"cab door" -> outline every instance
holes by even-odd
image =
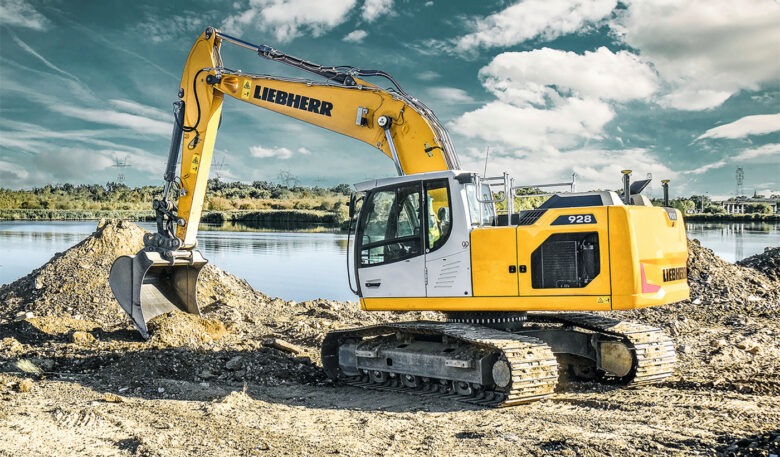
[[[403,183],[370,192],[361,210],[356,237],[355,261],[359,295],[365,298],[394,297],[426,297],[424,241],[422,183],[418,182]]]

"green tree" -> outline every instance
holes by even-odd
[[[770,205],[766,203],[751,203],[745,205],[745,213],[760,214],[772,214],[772,209]]]
[[[670,201],[670,206],[679,210],[684,214],[687,214],[696,211],[696,205],[694,201],[690,199],[681,198],[677,198]]]

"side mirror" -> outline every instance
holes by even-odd
[[[350,195],[349,210],[349,220],[353,220],[358,210],[358,204],[364,200],[365,194],[361,192],[355,192]]]

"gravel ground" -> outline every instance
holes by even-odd
[[[417,396],[363,390],[331,384],[320,368],[318,345],[328,330],[389,321],[440,318],[434,313],[364,313],[355,303],[324,300],[297,303],[262,295],[242,280],[208,264],[199,282],[202,317],[173,313],[151,320],[152,339],[143,342],[111,296],[107,274],[115,256],[135,253],[141,246],[142,229],[127,222],[102,221],[93,235],[18,281],[0,287],[0,456],[75,455],[203,456],[293,455],[780,455],[780,283],[777,279],[778,250],[770,250],[739,265],[727,264],[693,239],[690,244],[689,279],[692,300],[669,306],[613,314],[664,328],[676,341],[680,361],[674,376],[660,384],[630,390],[590,383],[563,383],[550,399],[522,406],[495,410]]]

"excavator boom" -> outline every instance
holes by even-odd
[[[174,104],[174,123],[162,198],[153,202],[157,220],[157,232],[146,236],[144,249],[134,256],[123,256],[116,260],[110,275],[110,284],[117,299],[142,334],[147,337],[146,321],[159,314],[177,309],[197,313],[196,291],[197,275],[207,261],[196,251],[198,226],[201,218],[214,146],[221,118],[223,100],[226,96],[318,126],[365,142],[392,159],[399,175],[455,169],[460,166],[446,131],[429,108],[406,93],[391,76],[383,71],[320,65],[288,55],[266,45],[254,45],[209,27],[198,38],[192,47],[184,67],[177,100]],[[223,64],[220,49],[224,42],[253,51],[261,58],[286,64],[317,76],[318,80],[287,78],[262,74],[248,74],[227,69]],[[393,85],[390,89],[382,88],[365,80],[370,77],[382,77]],[[177,177],[175,168],[180,157],[181,167]]]

